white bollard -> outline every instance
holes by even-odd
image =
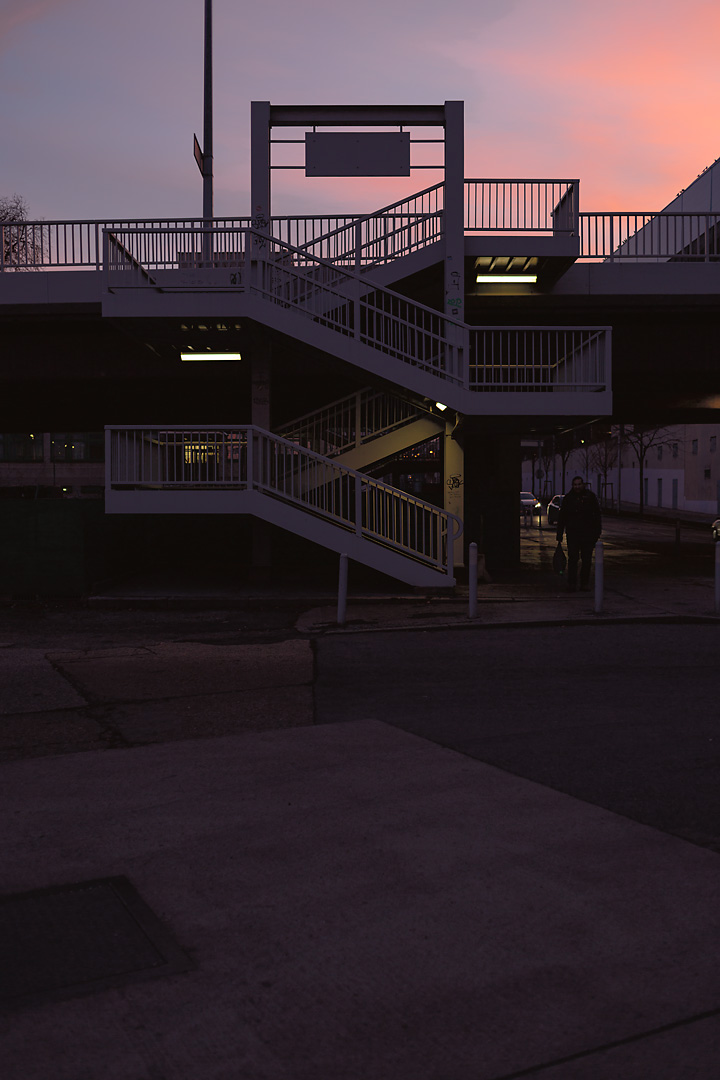
[[[347,595],[348,571],[348,555],[344,553],[340,555],[339,570],[338,595],[337,612],[337,622],[339,626],[344,626],[346,619]]]
[[[720,541],[716,541],[715,546],[715,580],[714,584],[715,614],[720,614]]]
[[[469,545],[469,564],[468,573],[469,595],[468,618],[473,619],[477,618],[477,598],[478,576],[478,551],[476,542]]]
[[[604,579],[604,552],[602,540],[598,540],[595,546],[595,580],[594,603],[594,612],[598,614],[602,613],[603,603]]]

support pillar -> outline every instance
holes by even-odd
[[[464,322],[464,103],[460,101],[445,101],[445,183],[443,219],[445,254],[444,291],[445,301],[443,311],[445,316],[459,323]]]
[[[472,432],[464,435],[464,539],[465,551],[471,542],[477,542],[479,551],[484,554],[488,571],[492,573],[520,565],[519,493],[521,489],[521,451],[518,436]]]
[[[270,102],[262,101],[252,101],[251,106],[251,185],[252,223],[254,227],[264,231],[268,224],[271,216],[270,145]]]
[[[271,376],[271,362],[270,345],[265,348],[254,350],[251,361],[251,424],[266,430],[271,430],[270,406]],[[254,518],[252,522],[252,550],[251,563],[253,571],[266,572],[272,564],[271,537],[271,530],[269,525],[261,519]]]
[[[445,422],[443,462],[444,466],[443,478],[444,482],[444,509],[462,518],[464,517],[464,453],[463,448],[457,440],[453,438],[454,420]],[[466,545],[461,537],[455,541],[453,553],[455,568],[463,567],[465,563],[464,553]]]

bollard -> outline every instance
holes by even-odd
[[[715,546],[715,614],[720,614],[720,541],[716,541]]]
[[[595,546],[595,581],[594,604],[594,612],[597,614],[602,613],[603,603],[604,579],[604,552],[602,540],[598,540]]]
[[[340,556],[339,569],[338,597],[337,610],[337,624],[344,627],[346,619],[347,594],[348,572],[348,555],[343,552]]]
[[[478,551],[476,542],[469,545],[469,565],[468,572],[469,594],[468,619],[473,619],[477,618],[477,597],[478,575]]]

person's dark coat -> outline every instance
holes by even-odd
[[[564,531],[567,535],[567,539],[586,544],[590,543],[595,544],[600,536],[602,531],[601,513],[598,501],[594,493],[586,488],[581,491],[570,491],[564,497],[558,514],[556,535],[559,543],[562,539]]]

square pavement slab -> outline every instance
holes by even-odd
[[[716,1076],[720,978],[720,859],[707,851],[372,720],[8,763],[2,766],[2,881],[5,894],[93,879],[126,877],[194,965],[191,971],[16,1009],[4,1040],[3,1080],[158,1077],[168,1080],[245,1077],[255,1080],[497,1080],[527,1074],[571,1080],[619,1075],[667,1080]]]

